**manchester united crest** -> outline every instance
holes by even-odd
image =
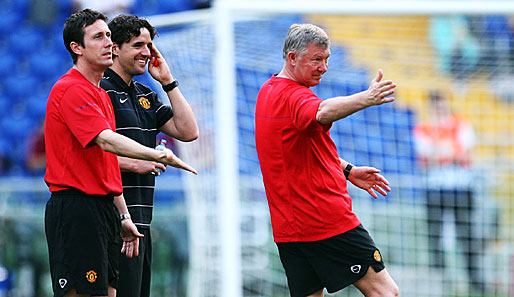
[[[143,97],[142,96],[139,100],[139,102],[143,108],[148,109],[149,109],[151,105],[150,104],[149,100],[147,98]]]
[[[89,281],[87,282],[94,283],[97,279],[97,273],[93,270],[91,270],[86,273],[86,279]]]
[[[374,253],[374,259],[379,262],[382,260],[381,255],[379,251],[380,250],[376,250]]]

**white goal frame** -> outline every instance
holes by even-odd
[[[208,22],[215,26],[215,37],[216,47],[214,77],[223,78],[216,80],[214,93],[216,129],[219,133],[216,138],[216,163],[223,166],[217,166],[217,196],[219,200],[221,243],[222,282],[219,296],[230,297],[242,297],[241,259],[232,255],[241,255],[239,211],[239,189],[233,185],[239,185],[238,172],[238,135],[236,101],[236,86],[233,24],[236,19],[263,14],[295,14],[299,13],[310,14],[365,15],[409,15],[460,14],[499,14],[514,13],[514,1],[352,1],[330,0],[215,0],[211,9],[153,16],[147,17],[153,26],[159,27],[198,22]]]

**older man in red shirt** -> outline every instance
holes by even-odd
[[[255,111],[256,131],[256,144],[270,210],[274,237],[288,280],[291,297],[323,296],[325,287],[331,294],[353,283],[365,296],[398,296],[399,289],[386,270],[379,250],[352,210],[352,202],[347,190],[347,180],[370,193],[376,199],[376,191],[384,195],[389,191],[388,182],[375,168],[354,166],[339,158],[336,147],[330,136],[329,131],[333,122],[369,106],[392,102],[394,98],[386,97],[394,93],[395,84],[390,81],[382,81],[382,71],[372,82],[368,90],[346,97],[336,97],[322,101],[309,88],[319,84],[323,75],[327,70],[330,53],[330,42],[326,33],[319,27],[309,24],[291,25],[283,50],[284,66],[280,73],[274,75],[264,83],[259,92]]]

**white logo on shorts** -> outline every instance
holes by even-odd
[[[60,280],[58,281],[61,288],[64,288],[66,286],[67,282],[67,280],[63,278],[60,278],[62,279],[58,279]]]
[[[351,272],[356,273],[354,274],[358,274],[359,273],[361,269],[361,265],[354,265],[350,267]]]

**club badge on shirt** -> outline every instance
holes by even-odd
[[[144,97],[141,97],[139,100],[139,102],[143,108],[148,109],[149,109],[151,105],[150,104],[149,100]]]
[[[379,250],[375,250],[374,255],[374,259],[379,262],[382,260],[381,254],[380,254]]]

